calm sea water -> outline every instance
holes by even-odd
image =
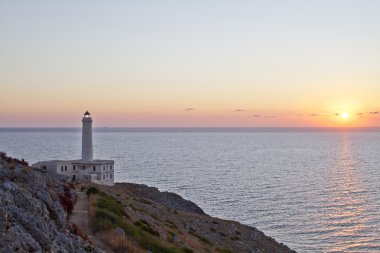
[[[232,130],[220,129],[216,131],[202,130],[142,130],[105,129],[94,132],[94,154],[96,158],[114,159],[116,163],[115,170],[117,182],[143,183],[163,190],[175,192],[196,203],[209,214],[227,219],[232,219],[258,228],[299,252],[380,252],[380,131],[321,131],[289,129],[275,131],[262,129],[250,130]],[[68,159],[79,158],[81,151],[81,133],[70,129],[48,130],[2,130],[0,132],[0,149],[15,157],[24,158],[32,162],[48,159]]]

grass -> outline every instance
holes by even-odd
[[[153,204],[149,201],[145,199],[141,198],[137,199],[133,199],[141,203],[149,205],[151,205]]]
[[[153,229],[148,222],[142,219],[139,220],[135,222],[134,221],[134,226],[135,225],[145,231],[149,233],[154,236],[158,237],[160,236],[159,232]]]
[[[96,204],[96,206],[100,209],[107,210],[116,214],[119,216],[124,216],[128,218],[129,218],[123,207],[119,201],[113,197],[105,194],[104,193],[100,193],[101,197]]]
[[[154,219],[158,221],[160,221],[160,220],[156,215],[152,214],[150,216]]]
[[[28,174],[32,172],[32,168],[29,166],[24,165],[23,169],[22,170],[23,173]]]
[[[175,223],[167,219],[165,221],[165,225],[169,227],[174,229],[178,229],[178,228]]]
[[[192,249],[170,247],[161,242],[158,238],[159,232],[154,230],[146,220],[141,219],[132,223],[119,201],[113,197],[101,192],[94,187],[97,190],[92,190],[88,189],[87,192],[90,190],[90,194],[96,194],[96,201],[91,207],[93,210],[89,213],[93,214],[89,221],[95,231],[102,231],[112,236],[111,231],[118,227],[124,230],[128,239],[132,240],[140,247],[155,253],[191,253]],[[116,245],[121,245],[117,250],[123,250],[123,246],[125,249],[125,244],[120,242]]]
[[[130,204],[129,205],[135,212],[139,212],[143,213],[144,211],[144,209],[133,206],[135,205]]]
[[[190,230],[189,233],[190,234],[195,237],[199,239],[201,241],[210,246],[213,246],[213,243],[212,243],[206,238],[198,234],[194,231]]]

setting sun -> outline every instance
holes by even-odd
[[[349,117],[349,113],[347,112],[342,112],[341,115],[342,118],[348,118]]]

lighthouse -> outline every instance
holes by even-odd
[[[92,161],[93,159],[93,154],[92,135],[92,119],[89,112],[87,111],[86,111],[82,119],[82,124],[83,122],[82,129],[82,161]]]
[[[99,184],[108,185],[114,185],[114,160],[93,159],[92,129],[92,119],[90,113],[86,110],[82,119],[83,126],[82,127],[82,158],[73,160],[50,160],[38,162],[32,165],[33,167],[67,176],[73,180],[84,180]]]

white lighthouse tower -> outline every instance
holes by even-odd
[[[33,164],[33,167],[53,172],[67,176],[74,180],[85,180],[100,184],[109,185],[114,185],[114,161],[112,160],[93,159],[92,127],[92,119],[89,112],[87,110],[82,119],[83,126],[82,129],[82,158],[77,160],[55,160],[41,161]]]
[[[82,161],[92,161],[93,159],[93,154],[92,135],[92,119],[89,112],[87,111],[86,111],[83,118],[82,119],[83,126],[82,127]]]

